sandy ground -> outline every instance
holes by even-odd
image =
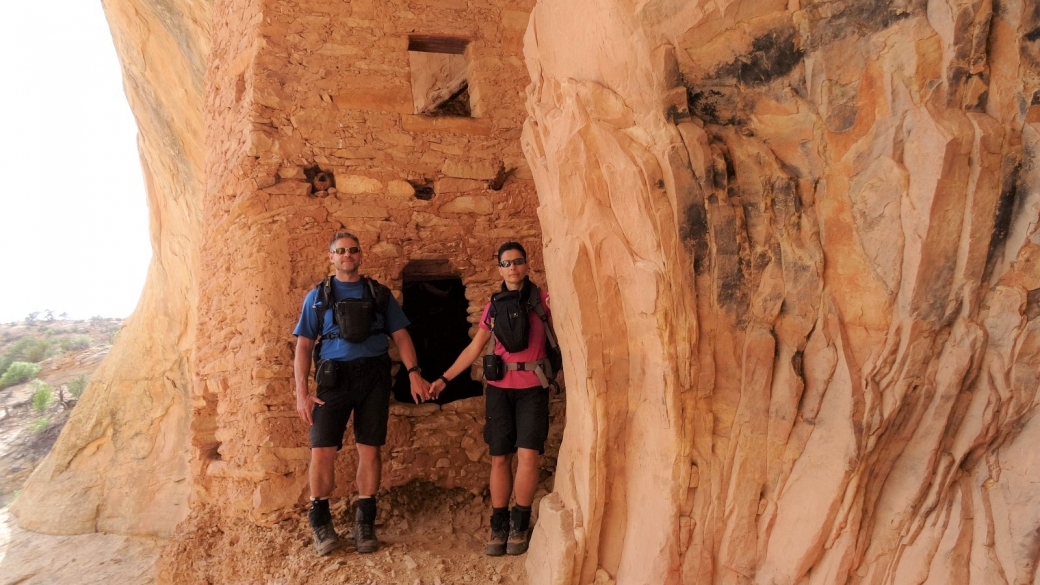
[[[164,543],[162,539],[97,534],[70,536],[57,536],[26,532],[19,527],[4,507],[0,512],[0,585],[91,584],[111,584],[130,585],[155,583],[155,562]]]
[[[483,555],[489,506],[485,495],[475,495],[464,490],[448,490],[416,482],[396,489],[382,492],[377,527],[381,548],[376,553],[364,555],[356,553],[350,535],[353,505],[341,498],[332,505],[337,532],[348,540],[346,546],[325,557],[317,557],[313,550],[313,539],[303,506],[288,511],[282,521],[270,526],[258,526],[247,521],[197,517],[179,526],[177,536],[170,542],[158,564],[160,583],[259,583],[268,585],[331,584],[381,585],[386,584],[421,585],[526,585],[525,555],[494,557]]]

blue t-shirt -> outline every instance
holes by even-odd
[[[370,335],[363,343],[352,343],[340,338],[323,339],[319,358],[347,361],[365,357],[376,357],[385,354],[389,347],[387,336],[382,333]],[[293,333],[296,336],[302,336],[313,340],[318,338],[317,312],[314,307],[318,297],[317,287],[307,294],[303,303],[300,319]],[[390,296],[385,317],[386,324],[384,328],[384,315],[377,310],[373,322],[372,329],[384,329],[388,335],[411,325],[396,299]],[[333,277],[332,282],[335,299],[362,299],[364,294],[363,282],[342,282]],[[339,327],[335,325],[332,306],[325,311],[323,333],[327,335],[340,332]]]

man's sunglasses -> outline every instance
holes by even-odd
[[[335,248],[331,250],[334,254],[341,255],[349,252],[351,254],[356,254],[360,252],[361,248],[357,246],[346,248],[341,247],[339,248]]]
[[[526,259],[522,257],[511,260],[505,260],[499,261],[498,265],[502,268],[508,268],[513,265],[517,266],[521,266],[526,264]]]

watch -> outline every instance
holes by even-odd
[[[414,372],[416,373],[420,373],[420,375],[422,371],[421,368],[417,365],[407,369],[407,373],[410,374]]]

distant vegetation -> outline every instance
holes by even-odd
[[[74,398],[79,399],[85,390],[89,380],[85,374],[80,374],[68,382],[67,382],[66,386]]]
[[[34,363],[17,361],[11,364],[0,377],[0,388],[5,388],[13,385],[22,383],[32,379],[40,372],[41,366]]]
[[[67,321],[65,312],[60,314],[61,320],[56,320],[51,310],[43,312],[42,320],[39,312],[30,313],[21,325],[13,324],[0,335],[0,389],[30,380],[38,374],[40,368],[34,364],[62,353],[85,350],[91,347],[111,344],[121,325],[121,320],[94,316],[88,321]]]

